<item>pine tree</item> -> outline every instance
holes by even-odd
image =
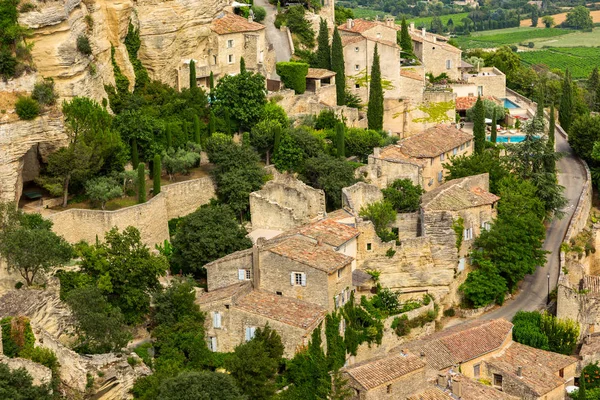
[[[491,138],[491,142],[494,143],[498,142],[497,141],[497,121],[496,108],[494,108],[492,116]]]
[[[335,141],[336,141],[337,156],[340,157],[345,157],[345,127],[343,123],[339,122],[336,125],[336,137]]]
[[[146,201],[146,192],[145,169],[145,164],[140,162],[138,165],[137,169],[138,175],[138,203],[145,203]]]
[[[159,194],[161,190],[161,169],[162,171],[161,162],[161,158],[159,154],[154,155],[153,170],[153,195],[155,196]]]
[[[139,162],[139,158],[138,151],[137,142],[136,138],[133,138],[131,143],[132,149],[132,166],[134,166],[138,164]]]
[[[190,90],[194,91],[197,90],[197,86],[196,71],[195,61],[192,59],[189,64],[189,72],[190,70],[189,76],[189,80]]]
[[[200,144],[201,142],[201,138],[200,121],[197,115],[194,115],[193,123],[194,133],[194,139],[195,143]]]
[[[475,107],[473,120],[474,124],[473,128],[474,140],[474,154],[482,154],[485,148],[485,108],[480,96],[479,95],[475,105]]]
[[[315,59],[315,68],[321,68],[331,70],[332,67],[331,62],[331,49],[329,43],[328,26],[327,21],[322,18],[321,17],[318,38],[317,40],[318,46]]]
[[[548,141],[551,142],[553,147],[554,147],[555,139],[555,111],[554,104],[552,104],[550,110],[550,116],[548,134]]]
[[[570,71],[567,68],[565,75],[562,85],[562,96],[560,102],[559,114],[559,118],[560,124],[564,130],[568,133],[572,122],[573,116],[573,91]]]
[[[401,24],[400,40],[399,44],[403,51],[402,58],[411,59],[415,59],[414,51],[412,41],[408,29],[408,25],[406,19],[403,17]]]
[[[216,128],[215,127],[216,118],[214,113],[211,109],[209,116],[209,121],[208,128],[209,136],[213,136],[212,135],[215,131]]]
[[[209,95],[211,105],[213,102],[214,104],[214,76],[212,71],[211,70],[209,77],[209,90],[210,88]]]
[[[244,57],[241,57],[240,60],[240,74],[246,72],[246,69]]]
[[[167,144],[167,148],[171,148],[173,147],[172,138],[172,127],[170,123],[167,123],[166,128],[166,134]]]
[[[373,57],[373,63],[371,69],[371,78],[369,90],[369,99],[367,115],[369,129],[378,130],[382,130],[383,126],[383,91],[381,77],[380,63],[377,43],[375,46]]]
[[[337,105],[346,105],[345,93],[346,89],[345,72],[345,66],[343,52],[343,48],[340,35],[336,26],[334,29],[331,51],[331,68],[336,74],[335,78],[337,101]]]

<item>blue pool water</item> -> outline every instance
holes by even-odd
[[[504,101],[504,107],[510,109],[522,108],[519,105],[510,100],[505,98]]]
[[[497,143],[517,143],[521,142],[525,139],[525,135],[514,135],[506,136],[498,135],[497,138]],[[487,138],[488,141],[491,140],[489,135]]]

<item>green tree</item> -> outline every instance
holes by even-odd
[[[76,321],[77,341],[75,345],[75,351],[86,354],[99,354],[111,352],[120,352],[125,347],[132,336],[125,324],[124,318],[119,308],[109,304],[99,288],[92,286],[80,287],[69,292],[66,299]]]
[[[165,128],[166,130],[167,149],[168,149],[173,147],[172,132],[172,125],[168,123],[167,123]]]
[[[148,312],[150,304],[150,292],[159,288],[160,284],[158,278],[165,275],[168,265],[167,260],[161,255],[154,255],[146,245],[142,243],[139,230],[130,226],[121,233],[116,227],[105,234],[105,241],[94,245],[82,244],[78,247],[78,252],[81,259],[80,267],[82,272],[90,276],[112,306],[120,308],[127,323],[135,323],[141,321],[144,315]]]
[[[323,68],[331,71],[332,66],[331,59],[331,49],[329,43],[329,34],[327,21],[322,18],[320,20],[319,32],[317,40],[317,49],[314,68]]]
[[[325,323],[325,330],[327,354],[326,355],[328,370],[335,371],[343,367],[346,360],[346,347],[343,338],[340,334],[340,324],[343,317],[337,312],[332,312],[326,316]]]
[[[252,129],[250,136],[250,143],[260,154],[265,156],[266,165],[270,165],[271,154],[274,147],[274,143],[275,133],[277,130],[281,131],[281,126],[278,121],[270,120],[263,120],[256,124]]]
[[[238,224],[234,213],[228,205],[204,205],[197,210],[182,219],[178,226],[175,236],[172,241],[173,246],[172,269],[174,273],[182,272],[186,274],[192,274],[199,275],[204,265],[234,252],[251,247],[252,243],[246,236],[247,232]]]
[[[266,101],[266,94],[264,77],[257,73],[252,73],[247,71],[233,76],[228,75],[220,79],[214,91],[215,99],[214,104],[218,114],[231,113],[231,115],[238,125],[241,130],[249,130],[262,118]]]
[[[195,60],[191,59],[189,63],[189,84],[190,90],[197,90],[196,68]]]
[[[514,52],[507,46],[502,46],[486,59],[486,65],[494,66],[500,70],[507,75],[507,81],[511,80],[513,76],[517,76],[520,72],[520,68],[521,64],[519,56]]]
[[[212,136],[213,132],[214,134],[216,130],[215,124],[216,126],[216,117],[213,111],[211,109],[209,117],[209,122],[208,126],[209,136]]]
[[[385,200],[391,203],[396,212],[400,213],[407,212],[416,212],[419,208],[421,195],[425,192],[420,185],[414,185],[410,179],[397,179],[385,189],[382,190]]]
[[[555,111],[554,104],[552,104],[550,110],[550,115],[548,133],[548,142],[552,144],[552,148],[554,148],[555,140],[555,131],[556,127],[555,118]]]
[[[376,147],[381,147],[384,142],[383,137],[377,131],[357,128],[349,128],[346,130],[345,141],[345,151],[346,155],[357,156],[361,162],[365,162],[368,160],[368,156],[373,153],[373,149]]]
[[[343,123],[339,122],[336,124],[335,131],[336,135],[335,137],[336,151],[336,155],[339,157],[345,158],[345,126]]]
[[[573,90],[570,72],[567,67],[563,81],[562,86],[562,95],[560,99],[559,116],[559,121],[562,128],[568,133],[570,133],[570,129],[574,118],[573,107]]]
[[[137,167],[138,177],[137,181],[138,185],[138,203],[145,203],[146,201],[146,180],[145,173],[146,175],[145,164],[143,163],[139,163]]]
[[[139,165],[139,154],[138,150],[137,137],[136,139],[135,137],[131,139],[131,164],[132,166],[137,165]]]
[[[390,234],[389,225],[396,220],[396,212],[391,202],[385,200],[369,204],[360,210],[359,215],[365,219],[372,221],[376,232],[384,241],[389,241]]]
[[[244,73],[247,72],[245,64],[245,61],[243,57],[241,57],[240,60],[240,73]]]
[[[374,51],[372,67],[371,68],[371,77],[369,91],[369,99],[367,115],[369,129],[378,130],[383,130],[383,99],[384,101],[381,79],[380,63],[377,44],[376,43]]]
[[[499,273],[497,269],[491,261],[483,258],[477,251],[472,254],[472,263],[474,270],[469,273],[464,283],[460,285],[459,290],[463,293],[467,303],[475,308],[483,307],[493,303],[503,304],[507,288],[506,281]]]
[[[194,137],[194,142],[198,144],[202,143],[201,142],[201,132],[200,121],[197,115],[194,115],[193,121]]]
[[[496,110],[494,109],[492,118],[492,122],[491,133],[490,138],[492,143],[496,143],[497,141],[497,121]]]
[[[579,325],[575,321],[568,319],[561,320],[550,314],[543,312],[535,311],[531,312],[519,311],[513,318],[513,334],[514,340],[520,343],[545,350],[567,355],[571,355],[577,345],[577,341],[579,333]]]
[[[582,380],[580,377],[580,382],[579,387],[577,400],[587,400],[586,385],[585,380],[586,382],[585,376]]]
[[[592,153],[593,148],[596,141],[600,140],[600,116],[593,116],[588,114],[580,116],[573,122],[568,141],[576,154],[583,159],[589,162],[593,160]]]
[[[484,152],[485,146],[486,137],[485,132],[485,114],[484,105],[482,100],[479,95],[475,105],[473,120],[474,150],[474,154],[480,154]]]
[[[106,202],[112,199],[123,196],[123,190],[119,183],[113,177],[97,177],[86,182],[85,187],[86,193],[90,199],[95,202],[99,202],[102,210],[105,210]]]
[[[336,87],[337,105],[345,105],[346,103],[345,95],[346,91],[345,70],[345,65],[343,53],[343,48],[340,35],[336,26],[334,30],[331,49],[331,68],[336,74],[335,81]]]
[[[532,20],[531,26],[533,27],[537,27],[539,17],[537,7],[534,6],[531,13],[531,22]]]
[[[19,273],[28,285],[32,285],[37,277],[69,261],[72,255],[71,246],[61,237],[51,231],[52,222],[44,219],[38,214],[29,215],[16,210],[14,203],[0,203],[0,242],[0,256],[6,261],[7,269]]]
[[[404,16],[402,19],[400,33],[399,44],[402,50],[402,58],[409,59],[415,59],[414,51],[412,41],[408,29],[408,25]]]
[[[563,26],[569,27],[575,29],[587,30],[591,30],[593,26],[593,20],[590,14],[590,10],[586,7],[581,5],[575,7],[568,12]]]
[[[302,150],[298,145],[294,139],[288,132],[282,135],[281,141],[273,158],[273,162],[276,168],[280,171],[296,172],[302,168],[304,164],[304,154]]]
[[[212,70],[211,71],[209,77],[209,97],[211,106],[213,104],[215,99],[214,96],[214,87],[215,89],[214,82],[214,76]]]
[[[183,372],[176,376],[165,381],[160,387],[160,393],[157,399],[160,400],[244,400],[247,398],[242,395],[233,378],[229,375],[222,373],[207,371],[190,371],[188,372]]]
[[[432,33],[443,34],[444,32],[444,28],[443,24],[441,20],[438,16],[434,16],[432,19],[431,23],[430,30]]]
[[[51,393],[51,388],[47,385],[37,386],[33,385],[33,378],[29,374],[25,368],[21,368],[14,370],[9,369],[8,365],[0,362],[0,395],[2,398],[14,400],[50,400],[54,398]]]
[[[175,150],[172,148],[162,154],[162,162],[170,180],[173,180],[174,175],[178,173],[183,174],[187,174],[191,168],[197,166],[201,158],[200,154],[196,149],[190,148],[186,149],[182,148]]]
[[[21,120],[30,120],[35,119],[39,115],[40,111],[40,106],[38,102],[31,97],[27,96],[22,96],[18,98],[15,104],[15,111]]]
[[[161,190],[161,174],[162,170],[161,163],[161,159],[160,155],[156,154],[154,158],[153,165],[153,195],[155,196],[159,194]]]
[[[353,185],[356,181],[354,174],[354,169],[352,165],[341,159],[323,154],[320,154],[310,158],[307,158],[304,164],[304,171],[301,177],[306,183],[315,188],[324,190],[326,196],[327,210],[335,210],[341,208],[341,190],[345,187]]]
[[[555,25],[555,21],[553,17],[548,15],[542,17],[542,21],[544,24],[546,28],[550,28]]]

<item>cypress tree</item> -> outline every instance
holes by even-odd
[[[413,59],[415,58],[412,40],[409,33],[408,28],[407,20],[403,17],[401,24],[400,40],[399,44],[403,51],[402,58]]]
[[[190,72],[189,77],[190,90],[195,91],[197,88],[196,72],[195,61],[191,59],[189,64],[189,68]]]
[[[188,125],[187,121],[182,121],[182,125],[183,135],[186,141],[186,142],[190,140],[189,139]]]
[[[383,90],[381,80],[380,62],[377,43],[375,46],[373,57],[373,62],[371,70],[371,78],[369,90],[369,99],[367,115],[369,129],[378,130],[382,130],[383,126]]]
[[[240,74],[245,73],[246,71],[246,69],[244,57],[241,57],[240,60]]]
[[[580,380],[578,394],[578,400],[587,400],[585,376],[582,374],[583,376]]]
[[[539,87],[537,99],[537,104],[535,118],[541,120],[545,119],[544,118],[545,96],[544,90],[544,86],[543,85],[539,85]]]
[[[327,21],[322,18],[321,17],[318,38],[317,40],[318,46],[315,59],[315,68],[321,68],[331,70],[332,67],[331,62],[331,49],[329,44],[328,27]]]
[[[201,141],[200,121],[197,115],[194,115],[193,123],[194,133],[194,141],[198,144],[202,143],[201,142]]]
[[[552,143],[552,147],[554,148],[555,138],[555,111],[554,104],[552,104],[550,110],[550,116],[548,134],[548,141]]]
[[[491,141],[492,143],[496,143],[497,141],[497,127],[496,125],[497,121],[496,110],[494,107],[492,118],[491,137]]]
[[[573,91],[571,79],[571,75],[569,69],[567,69],[565,75],[562,85],[562,96],[560,102],[559,114],[559,118],[560,124],[564,130],[568,133],[572,122],[573,114]]]
[[[346,105],[345,93],[346,89],[345,72],[345,66],[343,52],[343,48],[340,35],[336,26],[334,30],[331,51],[331,68],[336,74],[335,78],[337,102],[337,105]]]
[[[139,157],[138,153],[137,142],[136,138],[133,138],[132,141],[131,145],[132,147],[132,166],[138,165],[139,163]]]
[[[473,129],[474,139],[474,150],[475,154],[480,154],[484,151],[485,147],[485,110],[483,102],[479,95],[477,101],[475,105],[474,116],[474,125]]]
[[[209,93],[210,103],[212,104],[214,101],[214,76],[212,71],[211,70],[209,77],[209,89],[210,89]]]
[[[343,123],[339,122],[336,125],[336,142],[337,156],[340,157],[345,157],[345,126]]]
[[[215,131],[215,123],[216,118],[214,113],[211,109],[209,116],[209,124],[208,126],[209,136],[213,136],[212,135]]]
[[[600,86],[600,75],[598,67],[594,67],[594,68],[588,79],[587,84],[587,88],[589,92],[595,92],[599,84]]]
[[[273,153],[274,155],[277,151],[279,147],[279,145],[281,141],[282,132],[281,131],[281,125],[277,124],[273,126],[274,142],[274,146]]]
[[[161,190],[161,158],[159,154],[154,155],[153,170],[153,195],[155,196],[159,194]]]
[[[145,167],[144,163],[139,162],[137,169],[138,173],[138,203],[145,203],[146,201],[146,192],[145,171]]]
[[[170,123],[167,123],[166,128],[167,147],[167,148],[171,148],[173,147],[172,138],[172,127]]]

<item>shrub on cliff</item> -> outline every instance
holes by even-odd
[[[58,96],[55,91],[54,79],[50,78],[44,78],[43,81],[36,83],[33,90],[31,97],[35,100],[42,105],[54,105]]]
[[[77,50],[81,53],[88,56],[92,54],[92,49],[88,37],[82,34],[82,35],[78,36],[76,43]]]
[[[39,115],[40,109],[39,103],[31,97],[27,96],[23,96],[18,99],[15,105],[16,112],[20,119],[25,120],[31,120],[35,118]]]

